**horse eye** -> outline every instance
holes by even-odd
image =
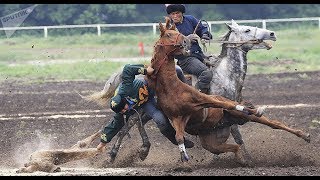
[[[250,32],[250,29],[248,29],[244,32],[246,33]]]

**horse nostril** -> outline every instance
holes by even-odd
[[[272,38],[274,36],[274,32],[271,32],[270,35]]]

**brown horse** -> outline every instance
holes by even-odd
[[[147,77],[148,81],[152,84],[156,92],[159,106],[170,120],[176,131],[176,139],[179,145],[180,153],[182,162],[187,162],[189,159],[184,144],[184,135],[185,131],[190,134],[199,136],[203,148],[215,154],[227,152],[233,152],[240,163],[244,161],[238,144],[234,144],[220,143],[215,140],[215,136],[211,132],[218,124],[223,122],[223,116],[233,116],[235,121],[242,121],[240,122],[232,122],[235,124],[251,121],[267,125],[275,129],[281,129],[290,132],[310,143],[310,135],[303,132],[303,131],[290,128],[278,120],[270,120],[266,117],[257,115],[257,109],[252,109],[244,107],[240,107],[238,103],[230,100],[221,96],[213,95],[207,95],[196,90],[195,88],[184,83],[178,79],[175,69],[174,55],[185,53],[185,49],[181,48],[187,38],[175,30],[175,25],[171,25],[167,17],[165,26],[159,22],[160,38],[155,44],[153,56],[151,61],[151,65],[155,70],[153,75]],[[253,114],[242,113],[241,110],[246,111]]]

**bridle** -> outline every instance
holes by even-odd
[[[242,46],[246,44],[257,44],[261,43],[261,40],[260,40],[256,37],[257,33],[257,29],[259,28],[255,27],[255,30],[254,35],[251,35],[252,39],[250,40],[242,41],[244,40],[236,41],[230,41],[214,40],[210,41],[213,42],[227,44],[227,46],[225,47],[232,48],[236,48],[244,52],[245,52],[245,51],[241,49],[241,45]]]
[[[184,47],[182,43],[177,43],[178,41],[179,36],[183,35],[180,33],[179,32],[174,42],[173,43],[169,43],[167,44],[163,42],[160,40],[157,42],[155,46],[168,46],[181,47],[179,48]]]
[[[179,37],[183,34],[179,33],[176,38],[174,42],[172,43],[164,43],[164,42],[160,40],[156,43],[154,47],[160,46],[163,47],[168,46],[172,46],[174,47],[170,52],[166,53],[165,57],[159,61],[160,64],[156,70],[155,68],[155,70],[151,77],[154,79],[156,78],[156,75],[159,71],[161,67],[168,58],[169,55],[173,52],[179,48],[184,48],[183,42],[179,43],[178,42]],[[152,58],[151,63],[155,60],[153,59]]]

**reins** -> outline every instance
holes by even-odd
[[[258,29],[256,26],[255,31],[255,32],[253,36],[254,39],[253,40],[241,41],[234,42],[230,41],[216,40],[210,40],[209,43],[211,42],[215,43],[219,43],[232,44],[226,47],[236,48],[248,43],[255,44],[259,44],[260,42],[256,37],[257,29]],[[204,49],[207,49],[205,43],[207,42],[205,41],[201,41],[201,45],[202,44]],[[204,20],[200,20],[197,25],[196,27],[197,28],[200,22]],[[194,34],[196,31],[196,29],[195,29]]]
[[[180,44],[177,44],[178,39],[181,34],[182,33],[179,33],[175,40],[175,42],[173,43],[166,44],[162,42],[161,41],[156,43],[155,47],[158,46],[163,46],[161,47],[170,46],[174,46],[175,48],[169,52],[167,53],[166,54],[164,58],[162,59],[161,59],[159,67],[156,69],[155,70],[153,74],[151,76],[154,80],[156,77],[156,75],[159,71],[161,67],[164,63],[167,58],[168,58],[169,54],[170,54],[176,50],[178,48],[184,45]]]

